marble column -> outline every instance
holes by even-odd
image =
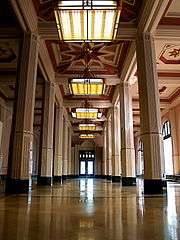
[[[106,134],[107,138],[107,146],[106,144],[107,152],[107,156],[106,171],[106,176],[108,180],[111,180],[112,163],[112,143],[111,136],[112,138],[111,133],[111,119],[109,116],[109,119],[107,121],[107,130]]]
[[[163,155],[163,143],[161,131],[160,112],[160,105],[158,83],[158,79],[156,65],[156,59],[154,39],[152,34],[148,33],[138,33],[137,38],[136,44],[137,60],[138,76],[139,96],[140,112],[141,132],[141,137],[143,142],[144,150],[144,193],[162,193],[163,189],[162,173]]]
[[[71,147],[71,171],[72,177],[75,177],[76,173],[75,175],[75,147]]]
[[[117,106],[113,106],[112,108],[111,117],[112,115],[111,124],[111,128],[112,152],[112,181],[115,182],[120,182],[121,178],[120,173],[120,158],[119,154],[120,142],[119,129],[118,120],[120,123],[120,116],[118,114],[118,110]]]
[[[55,95],[54,86],[51,82],[46,82],[45,85],[44,109],[43,114],[43,121],[42,142],[41,156],[40,169],[40,174],[38,177],[38,184],[41,185],[51,185],[52,183],[52,179],[53,159],[53,143],[54,123],[54,105]]]
[[[17,193],[28,192],[29,188],[29,181],[31,177],[29,170],[30,168],[30,163],[32,158],[33,128],[35,97],[36,81],[37,73],[38,51],[38,39],[37,35],[30,33],[24,33],[24,37],[19,61],[19,67],[17,71],[16,98],[12,127],[12,134],[10,150],[8,168],[8,177],[6,187],[6,191],[10,193]]]
[[[131,186],[136,185],[135,168],[135,152],[134,145],[133,126],[132,105],[132,99],[130,91],[130,86],[126,83],[121,83],[120,86],[120,115],[121,135],[121,158],[122,178],[122,185],[125,186]]]
[[[106,174],[106,170],[107,156],[107,142],[106,144],[107,140],[107,135],[106,133],[107,129],[108,128],[104,127],[103,136],[103,152],[102,167],[102,177],[105,178]]]
[[[63,140],[63,179],[66,179],[68,174],[68,169],[67,171],[68,165],[68,126],[65,119],[64,120],[64,125],[63,138],[64,142]]]
[[[71,155],[71,148],[72,134],[71,130],[69,127],[68,140],[68,176],[71,176],[72,174],[72,170]]]
[[[62,176],[62,160],[63,142],[63,108],[62,106],[58,106],[56,110],[55,130],[55,149],[54,164],[54,168],[53,181],[57,182],[61,182]]]
[[[80,149],[79,145],[75,145],[75,157],[74,155],[75,159],[75,175],[78,176],[79,176],[79,147]]]

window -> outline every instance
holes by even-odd
[[[162,131],[163,139],[167,139],[167,138],[171,137],[171,130],[170,123],[171,122],[167,121],[163,124]]]

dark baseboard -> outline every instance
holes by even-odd
[[[122,177],[122,186],[136,186],[136,178],[134,177]]]
[[[69,180],[70,179],[74,179],[80,177],[77,175],[68,175]]]
[[[64,180],[68,179],[68,175],[62,175],[62,180]]]
[[[7,178],[6,183],[5,192],[8,194],[13,194],[28,193],[29,191],[29,179],[25,180],[15,179]]]
[[[37,179],[37,185],[42,186],[51,186],[52,184],[52,177],[46,177],[42,176],[44,177],[38,176]]]
[[[112,180],[112,176],[111,175],[107,175],[106,178],[108,180]]]
[[[7,180],[7,175],[0,175],[0,180],[3,180],[1,181]]]
[[[167,184],[167,182],[163,180],[159,179],[144,179],[144,194],[163,194],[165,189],[165,187]]]
[[[112,176],[112,182],[116,182],[120,183],[122,178],[120,177],[122,176]]]
[[[175,175],[175,181],[180,181],[180,175]]]
[[[95,175],[95,178],[100,179],[102,179],[102,175]]]
[[[106,175],[102,175],[101,177],[102,179],[106,179]]]

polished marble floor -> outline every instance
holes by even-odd
[[[58,184],[51,187],[43,187],[35,189],[28,195],[24,195],[0,196],[0,240],[45,240],[49,239],[56,240],[139,240],[180,240],[180,184],[168,183],[168,192],[167,196],[155,195],[157,196],[143,196],[142,191],[142,182],[138,180],[138,187],[122,187],[117,183],[112,183],[109,181],[97,179],[77,179],[75,180],[68,180],[62,185]]]

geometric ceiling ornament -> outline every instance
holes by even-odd
[[[46,40],[46,45],[48,49],[49,54],[55,70],[58,73],[69,75],[69,78],[74,78],[74,74],[78,75],[82,74],[85,64],[84,57],[86,53],[87,55],[88,64],[93,74],[97,75],[117,75],[119,71],[118,70],[118,66],[121,66],[123,63],[128,50],[129,46],[130,45],[128,41],[116,41],[108,43],[88,43],[88,48],[89,50],[87,54],[86,47],[87,49],[87,43],[70,43],[59,41]]]
[[[104,1],[100,0],[85,0],[77,1],[73,0],[71,1],[67,0],[61,1],[59,0],[56,5],[54,9],[55,16],[57,28],[58,29],[59,39],[63,41],[76,42],[92,42],[90,41],[96,42],[100,41],[105,42],[114,40],[116,36],[119,23],[120,16],[122,3],[122,0],[108,0]]]
[[[159,56],[159,60],[160,60],[165,64],[180,64],[180,44],[165,44],[163,47],[163,48]]]

